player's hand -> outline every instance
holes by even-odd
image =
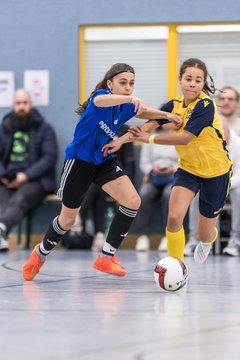
[[[131,138],[134,140],[143,141],[141,142],[148,143],[149,141],[149,133],[143,130],[142,127],[138,126],[135,128],[131,128],[127,131],[130,132],[132,136]]]
[[[181,128],[181,127],[183,123],[183,121],[181,117],[177,115],[170,113],[168,113],[167,117],[169,121],[173,123],[174,127],[178,129]]]
[[[153,173],[160,175],[170,175],[174,173],[174,168],[171,166],[161,168],[157,166],[156,165],[153,169]]]
[[[131,103],[135,105],[134,112],[135,110],[136,115],[140,115],[143,112],[144,108],[144,102],[140,99],[136,97],[132,96],[131,99]]]
[[[122,144],[119,139],[114,139],[116,140],[113,140],[106,144],[102,147],[102,150],[104,157],[107,157],[108,155],[117,151],[121,148]]]

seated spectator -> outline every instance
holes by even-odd
[[[28,212],[42,202],[46,195],[55,191],[55,166],[57,158],[57,146],[55,134],[51,126],[47,123],[39,112],[33,108],[30,97],[26,90],[22,89],[18,89],[14,97],[12,111],[5,115],[0,126],[0,251],[5,251],[9,249],[8,236],[13,227],[19,223]]]
[[[178,164],[178,156],[174,146],[170,146],[155,144],[143,144],[142,147],[140,157],[140,168],[144,175],[144,182],[140,189],[140,194],[142,201],[141,206],[135,221],[135,227],[136,231],[139,236],[136,243],[136,251],[146,251],[150,249],[150,241],[149,237],[150,231],[150,224],[154,207],[154,203],[161,198],[164,204],[164,213],[158,215],[166,226],[167,221],[168,203],[169,199],[175,171],[176,171]],[[162,246],[162,240],[159,246],[159,250],[165,250]]]
[[[234,256],[240,256],[240,151],[239,138],[235,131],[229,128],[228,123],[224,118],[221,118],[223,124],[225,137],[227,142],[230,156],[233,161],[233,175],[231,181],[231,186],[230,191],[229,198],[231,202],[231,226],[230,237],[227,246],[223,250],[223,254]],[[193,256],[194,250],[198,242],[197,234],[198,222],[198,194],[192,202],[190,206],[189,217],[189,238],[188,242],[185,247],[184,254],[186,256]]]
[[[217,100],[220,115],[226,119],[230,128],[233,129],[240,137],[240,117],[239,117],[237,112],[239,111],[240,103],[240,94],[235,88],[228,86],[222,88]]]

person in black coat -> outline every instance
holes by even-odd
[[[55,132],[38,111],[32,107],[31,99],[27,91],[23,89],[18,89],[15,94],[13,102],[13,107],[11,112],[5,115],[0,126],[0,251],[4,251],[8,250],[9,246],[7,237],[12,228],[20,222],[27,212],[41,203],[46,195],[55,191],[55,167],[57,159],[57,144]]]

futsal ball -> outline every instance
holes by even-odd
[[[167,291],[176,291],[184,287],[187,281],[188,275],[188,269],[185,263],[181,260],[177,258],[171,257],[165,257],[158,262],[154,270],[154,278],[157,285],[160,288]]]

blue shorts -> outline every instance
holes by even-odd
[[[199,190],[199,208],[200,214],[208,218],[213,218],[219,215],[222,210],[227,196],[229,192],[230,186],[231,175],[232,173],[231,169],[225,174],[212,178],[204,178],[196,176],[185,171],[179,168],[175,173],[173,186],[181,186],[192,190],[196,195]]]

